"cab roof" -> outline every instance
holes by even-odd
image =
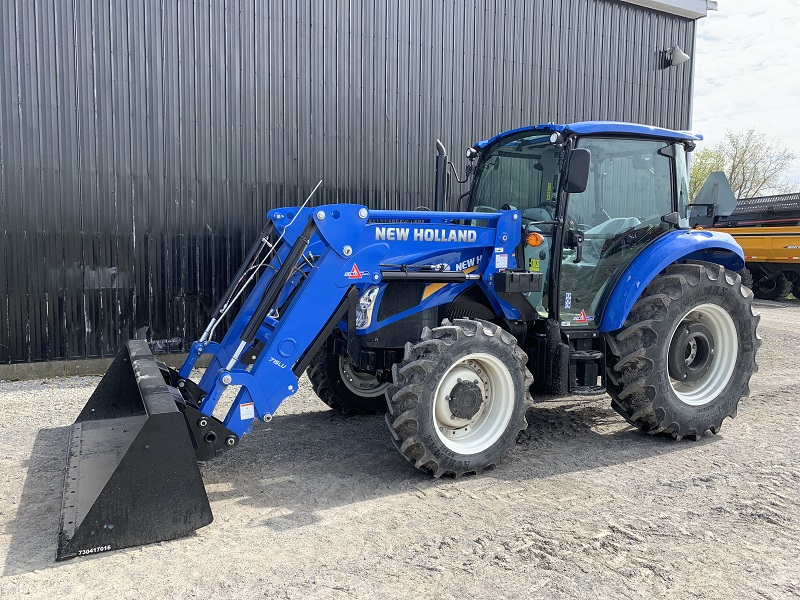
[[[505,137],[524,132],[535,132],[539,131],[543,133],[559,132],[572,133],[580,135],[622,135],[679,141],[699,141],[703,139],[703,135],[693,132],[672,130],[658,127],[631,123],[611,121],[585,121],[569,124],[555,124],[551,123],[519,128],[500,133],[489,139],[477,142],[474,147],[482,149]]]

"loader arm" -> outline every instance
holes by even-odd
[[[269,420],[283,400],[297,391],[298,381],[307,363],[334,327],[348,314],[352,317],[358,289],[385,281],[438,281],[458,283],[471,279],[491,288],[498,264],[513,269],[513,249],[519,241],[519,214],[514,211],[480,215],[483,227],[463,225],[458,221],[475,219],[476,213],[426,213],[422,223],[419,212],[372,211],[358,205],[333,205],[318,209],[277,209],[269,213],[269,220],[283,237],[272,261],[246,300],[221,342],[196,341],[180,371],[181,381],[186,379],[201,355],[212,353],[213,357],[199,385],[203,397],[198,409],[211,417],[226,387],[242,386],[222,423],[238,437],[249,431],[253,419]],[[480,247],[486,252],[482,270],[471,274],[418,272],[386,265],[387,260],[431,249],[432,245],[441,252]],[[518,310],[495,295],[490,294],[500,310],[512,318],[518,318]],[[496,261],[495,253],[511,255],[511,264]],[[341,327],[344,331],[353,331],[352,323]]]

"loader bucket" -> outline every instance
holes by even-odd
[[[68,453],[56,560],[63,560],[76,556],[178,538],[212,522],[212,514],[199,470],[191,437],[183,414],[177,407],[174,395],[181,396],[177,390],[167,385],[145,341],[133,340],[117,356],[72,427]]]

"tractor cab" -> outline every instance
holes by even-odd
[[[542,273],[545,284],[542,291],[528,294],[528,300],[541,318],[555,319],[563,328],[598,328],[611,284],[644,248],[672,229],[688,227],[688,177],[686,154],[700,138],[691,134],[626,123],[587,122],[564,126],[549,124],[509,131],[477,144],[468,150],[468,156],[478,157],[469,199],[469,210],[480,212],[514,209],[521,210],[523,231],[517,253],[517,264],[526,270]]]

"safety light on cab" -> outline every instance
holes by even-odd
[[[533,247],[537,247],[544,244],[544,237],[541,233],[535,232],[529,232],[526,236],[525,241],[526,245]]]

